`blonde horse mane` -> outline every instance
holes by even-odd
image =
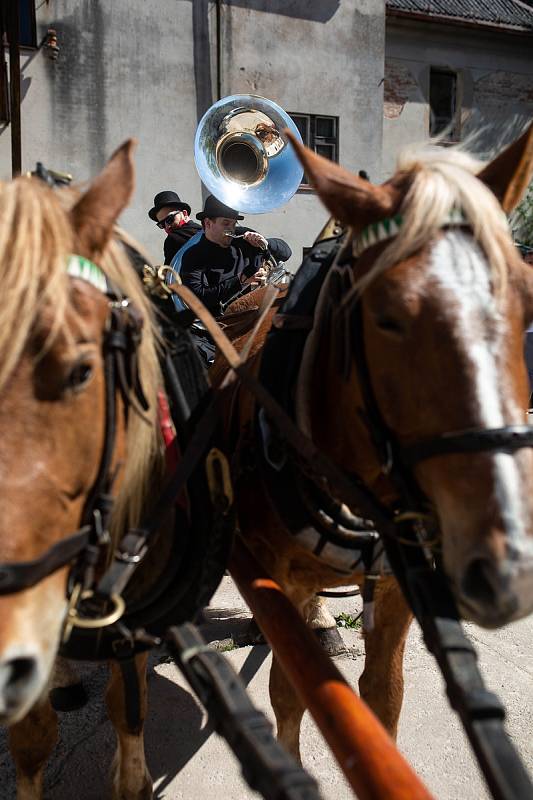
[[[495,196],[476,176],[485,165],[462,149],[427,145],[408,148],[400,154],[396,171],[410,173],[414,176],[399,212],[404,219],[398,233],[385,248],[373,265],[362,277],[356,279],[337,310],[339,324],[365,289],[378,275],[419,251],[438,234],[454,210],[460,209],[487,258],[495,292],[503,292],[507,282],[509,260],[516,257],[508,222]],[[297,418],[301,428],[310,435],[311,419],[308,397],[308,388],[322,331],[319,324],[315,324],[309,336],[304,349],[296,393]],[[320,320],[329,302],[329,282],[334,271],[330,269],[320,292],[315,311],[315,320]]]
[[[10,182],[0,182],[0,282],[4,293],[0,318],[0,391],[5,385],[20,359],[35,322],[45,307],[53,316],[49,346],[63,323],[69,300],[69,280],[66,270],[66,257],[73,252],[75,239],[67,209],[78,196],[72,192],[54,192],[34,178],[19,178]],[[147,413],[150,422],[142,420],[134,411],[130,412],[127,437],[128,453],[121,487],[116,501],[112,524],[114,538],[124,532],[125,526],[138,524],[150,484],[163,468],[162,445],[157,420],[158,410],[157,393],[162,384],[157,353],[157,337],[151,304],[120,243],[112,240],[99,260],[99,266],[124,295],[130,298],[142,315],[144,323],[139,355],[140,378],[150,407]],[[118,236],[132,246],[138,247],[132,239],[119,231]]]
[[[400,154],[397,165],[398,171],[412,173],[413,180],[400,209],[403,221],[398,234],[384,250],[368,273],[356,283],[350,295],[359,295],[377,275],[422,249],[440,230],[454,211],[460,210],[487,258],[495,291],[500,292],[504,290],[507,282],[507,264],[510,254],[514,252],[508,221],[495,196],[476,176],[485,165],[462,149],[428,145],[409,148]]]

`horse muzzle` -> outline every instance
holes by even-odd
[[[480,555],[474,556],[467,565],[460,579],[456,584],[456,599],[462,616],[485,628],[497,628],[528,615],[533,609],[533,557],[529,554],[520,559],[509,558],[499,561]]]

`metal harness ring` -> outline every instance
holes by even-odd
[[[93,618],[80,617],[78,613],[77,604],[68,609],[66,626],[77,627],[87,629],[95,629],[108,626],[112,624],[122,617],[126,606],[124,599],[119,594],[112,594],[109,599],[114,604],[114,608],[107,614],[101,617]],[[93,590],[87,590],[82,592],[79,598],[81,601],[86,600],[95,594]]]

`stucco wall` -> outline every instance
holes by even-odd
[[[243,92],[260,94],[274,100],[289,112],[339,116],[339,162],[354,172],[364,167],[372,177],[380,176],[382,87],[384,31],[384,4],[379,0],[362,0],[356,3],[333,0],[324,0],[320,3],[269,1],[241,2],[235,0],[223,6],[221,87],[223,95]],[[309,246],[329,216],[315,195],[300,192],[286,206],[261,218],[247,218],[268,234],[276,233],[290,242],[296,257],[302,247]]]
[[[57,61],[50,61],[41,50],[22,53],[22,170],[32,169],[38,159],[83,181],[98,171],[112,151],[127,137],[137,137],[137,189],[131,208],[125,212],[123,223],[157,258],[161,257],[163,236],[145,216],[156,191],[172,187],[198,211],[202,202],[201,186],[193,161],[193,141],[198,119],[216,98],[220,83],[221,96],[240,92],[264,94],[288,110],[340,116],[340,161],[351,169],[366,168],[372,177],[380,175],[381,146],[384,9],[383,0],[321,0],[320,4],[299,0],[236,0],[220,3],[220,29],[217,36],[217,3],[200,0],[54,0],[38,4],[38,40],[42,39],[48,27],[57,29],[60,52]],[[268,235],[280,235],[290,242],[295,253],[291,266],[295,268],[303,246],[309,245],[328,216],[314,195],[298,194],[285,208],[264,217],[247,217],[247,222]],[[0,176],[7,179],[11,171],[10,126],[0,129]]]
[[[429,71],[431,66],[450,68],[458,72],[458,92],[461,109],[461,141],[470,136],[470,148],[484,158],[514,138],[529,118],[533,117],[533,61],[531,54],[533,38],[434,24],[407,22],[388,18],[386,29],[386,44],[383,141],[383,170],[386,177],[393,172],[397,153],[406,145],[427,141],[429,134]]]
[[[38,4],[38,40],[50,26],[57,30],[60,52],[57,61],[49,61],[43,52],[25,51],[21,60],[23,80],[22,123],[22,148],[23,170],[33,169],[37,159],[56,169],[69,171],[81,181],[95,174],[116,147],[126,138],[133,136],[139,141],[136,157],[137,187],[132,206],[125,213],[123,222],[156,256],[160,256],[161,236],[145,216],[154,194],[162,188],[174,186],[183,191],[195,206],[200,202],[200,189],[191,156],[192,142],[196,125],[193,59],[192,5],[190,1],[162,0],[148,3],[143,0],[52,0],[47,4]],[[10,175],[10,131],[7,127],[0,135],[0,169],[3,178]]]

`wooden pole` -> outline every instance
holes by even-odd
[[[7,31],[9,43],[10,83],[10,112],[11,134],[12,164],[12,177],[20,175],[22,167],[21,148],[21,100],[20,83],[21,85],[19,42],[19,4],[14,0],[7,3]]]
[[[243,544],[237,541],[231,562],[230,572],[297,695],[311,713],[344,773],[360,800],[431,800],[432,796],[396,748],[392,740],[369,708],[352,690],[322,648],[295,608],[278,585],[266,573]]]

